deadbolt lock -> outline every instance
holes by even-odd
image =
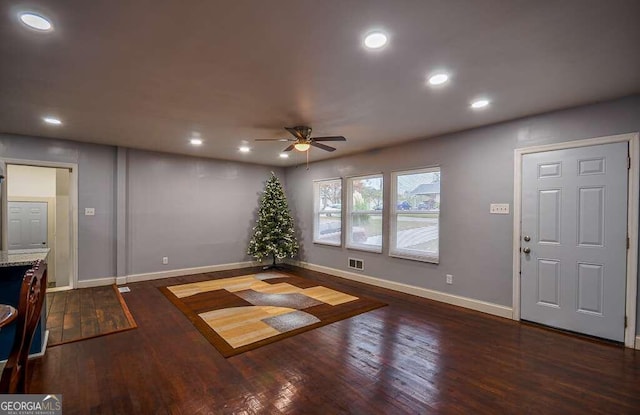
[[[524,236],[524,238],[523,238],[525,242],[529,242],[531,240],[530,236]]]

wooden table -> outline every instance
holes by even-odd
[[[4,304],[0,304],[0,328],[4,327],[13,321],[17,316],[17,310],[13,307],[9,305]]]

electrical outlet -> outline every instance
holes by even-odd
[[[490,205],[490,213],[493,214],[499,214],[508,215],[509,213],[509,207],[510,207],[508,203],[504,204],[493,203],[491,204]]]
[[[162,258],[162,264],[167,265],[169,261],[168,256],[167,258],[166,256]]]
[[[85,208],[85,216],[94,216],[95,214],[95,208]]]
[[[453,276],[450,274],[446,274],[446,283],[449,284],[453,284]]]

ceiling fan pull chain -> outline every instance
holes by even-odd
[[[310,150],[309,148],[306,152],[306,170],[309,170],[309,154]]]

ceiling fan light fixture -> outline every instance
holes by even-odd
[[[293,145],[295,146],[294,147],[297,151],[304,152],[310,149],[310,144],[308,143],[297,143]]]

